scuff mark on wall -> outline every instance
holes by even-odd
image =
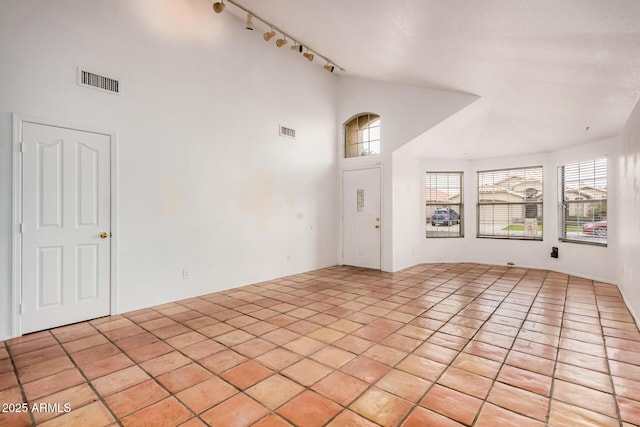
[[[638,159],[638,154],[636,153],[633,157],[633,173],[632,171],[633,179],[633,183],[634,195],[637,201],[639,194],[640,196],[640,184],[638,180],[638,173],[635,172],[639,170]]]
[[[247,181],[239,200],[239,205],[242,211],[248,215],[253,216],[258,230],[265,230],[273,227],[280,210],[280,203],[278,202],[277,193],[276,182],[272,172],[266,171],[258,171],[252,178]]]
[[[219,26],[210,26],[210,8],[206,1],[201,3],[190,1],[155,0],[152,7],[149,7],[149,3],[144,1],[136,1],[130,2],[135,15],[143,26],[157,35],[169,40],[192,41],[213,41],[218,38]]]
[[[165,178],[162,189],[163,211],[166,216],[170,218],[178,218],[181,211],[181,194],[180,185],[177,177],[174,176]]]

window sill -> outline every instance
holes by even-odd
[[[586,241],[582,240],[568,239],[559,238],[558,240],[561,242],[568,243],[580,244],[592,246],[607,247],[608,247],[608,242],[603,243],[599,242]]]
[[[515,237],[501,236],[479,235],[475,236],[480,239],[484,239],[505,240],[514,240],[535,241],[543,241],[542,237],[537,238],[532,238],[520,236]]]

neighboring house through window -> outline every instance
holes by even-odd
[[[478,171],[478,237],[510,239],[542,240],[543,212],[543,166],[532,167],[486,171]]]
[[[608,237],[607,196],[607,158],[567,164],[560,167],[558,172],[559,182],[559,239],[568,242],[607,245]]]
[[[426,206],[426,237],[461,237],[464,235],[462,186],[463,178],[463,172],[426,172],[425,192]]]

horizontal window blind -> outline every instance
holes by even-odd
[[[543,214],[543,166],[530,167],[484,171],[478,171],[478,237],[510,239],[542,240]]]
[[[603,245],[607,245],[608,233],[607,202],[608,187],[607,182],[607,158],[567,164],[559,168],[558,175],[560,201],[559,208],[559,239],[563,241]]]
[[[426,217],[426,237],[462,237],[464,234],[463,217],[463,172],[426,172],[425,185]]]

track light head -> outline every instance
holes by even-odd
[[[213,9],[215,13],[220,13],[225,9],[225,5],[223,1],[224,0],[213,3]]]
[[[247,17],[245,27],[248,30],[253,30],[254,28],[252,20],[253,19],[253,15],[251,14],[247,14]]]
[[[254,14],[254,12],[236,3],[236,1],[228,0],[231,4],[246,14],[245,29],[250,30],[254,30],[254,18],[258,21],[262,28],[263,25],[271,29],[263,33],[264,40],[268,42],[279,34],[282,36],[275,39],[275,45],[279,48],[283,47],[291,42],[290,50],[301,54],[308,62],[313,62],[317,54],[323,61],[327,61],[323,68],[332,74],[336,68],[343,73],[346,70],[334,63],[328,58],[311,50],[308,46],[303,46],[300,42],[288,35],[281,29],[275,26],[271,23]],[[218,14],[222,13],[226,8],[225,0],[211,0],[213,11]]]
[[[273,29],[269,31],[264,33],[263,36],[264,40],[268,42],[271,39],[276,35],[276,33]]]

